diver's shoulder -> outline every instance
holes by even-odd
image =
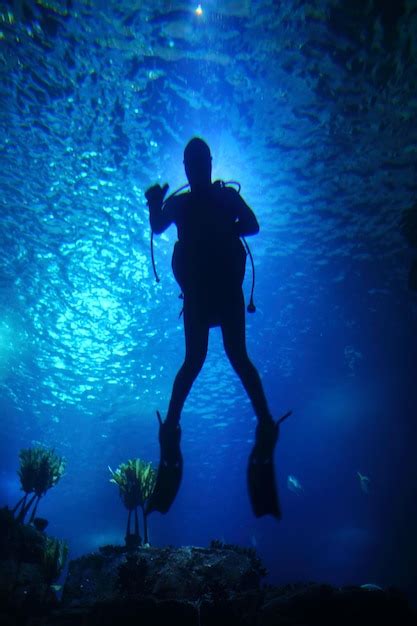
[[[217,188],[222,199],[222,202],[226,204],[230,207],[236,209],[234,210],[239,210],[245,203],[242,197],[239,192],[234,186],[228,185],[220,181],[215,181],[220,183]]]
[[[224,181],[220,180],[216,180],[213,184],[213,187],[216,192],[220,193],[224,196],[230,198],[235,198],[239,196],[237,189],[230,185],[227,185]]]
[[[184,193],[177,194],[173,196],[166,201],[166,207],[170,209],[171,210],[175,210],[183,206],[187,200],[187,197],[189,197],[189,192],[182,192]]]

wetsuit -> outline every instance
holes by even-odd
[[[245,310],[242,289],[246,254],[239,237],[258,233],[259,227],[255,215],[235,189],[222,186],[219,181],[201,190],[174,196],[165,203],[164,207],[150,206],[150,220],[153,231],[158,235],[174,222],[177,227],[178,237],[173,256],[173,271],[184,293],[184,321],[186,348],[185,360],[176,377],[167,416],[167,421],[178,423],[185,400],[206,358],[209,327],[221,326],[226,354],[242,382],[252,402],[256,414],[259,420],[271,418],[258,372],[247,355],[245,333]]]

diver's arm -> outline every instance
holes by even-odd
[[[172,207],[169,203],[163,207],[161,206],[149,205],[149,212],[150,224],[152,231],[156,234],[160,234],[166,230],[174,221],[173,216]]]
[[[259,224],[255,215],[251,208],[249,207],[240,195],[237,195],[236,202],[236,212],[237,218],[236,225],[237,231],[239,236],[245,236],[254,235],[259,232]]]
[[[160,234],[166,230],[174,220],[173,219],[173,208],[169,201],[164,205],[163,199],[168,189],[167,183],[162,189],[159,184],[148,189],[145,194],[148,203],[150,224],[152,231],[156,234]]]

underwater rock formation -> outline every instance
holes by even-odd
[[[412,624],[414,618],[404,596],[396,590],[370,590],[357,587],[335,588],[328,585],[310,583],[277,587],[262,587],[261,583],[267,572],[254,550],[214,541],[208,549],[193,547],[140,548],[129,553],[125,549],[109,546],[70,563],[67,581],[64,588],[63,603],[68,611],[81,610],[88,616],[87,624],[91,624],[134,623],[134,616],[140,615],[144,624],[163,624],[166,620],[186,626],[258,626],[326,624],[350,625],[381,624]]]
[[[204,599],[210,601],[229,598],[233,595],[259,589],[261,577],[267,573],[253,550],[234,547],[223,547],[220,543],[218,547],[203,548],[195,547],[138,548],[130,552],[116,546],[108,546],[100,549],[98,553],[91,554],[71,562],[63,594],[63,601],[66,606],[87,606],[96,603],[98,598],[103,602],[110,602],[122,598],[129,599],[141,597],[152,597],[157,600],[174,599],[186,602],[200,602]]]
[[[55,592],[56,588],[53,584],[59,577],[65,564],[67,553],[67,545],[64,541],[48,536],[33,526],[19,522],[14,516],[12,511],[5,507],[0,510],[0,623],[5,626],[9,624],[27,624],[29,617],[47,612],[59,604]],[[41,526],[45,527],[46,520],[42,520]]]
[[[20,613],[20,621],[15,622],[16,616],[4,610],[0,612],[1,623],[6,625],[23,624],[27,626],[100,626],[141,624],[149,626],[171,623],[187,626],[299,626],[335,624],[342,626],[391,625],[410,626],[416,624],[416,617],[403,594],[395,589],[382,590],[377,588],[346,587],[338,589],[329,585],[309,583],[274,587],[261,584],[267,572],[253,549],[213,542],[209,548],[187,547],[140,547],[130,551],[124,546],[104,546],[97,552],[86,555],[71,562],[61,601],[45,607],[43,611]]]

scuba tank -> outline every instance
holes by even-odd
[[[251,251],[245,239],[242,235],[240,238],[244,246],[246,253],[250,259],[252,271],[252,282],[250,296],[250,300],[246,310],[250,313],[254,313],[256,309],[253,298],[255,283],[255,270],[253,258]],[[153,240],[154,238],[154,234],[151,230],[151,236],[150,245],[152,266],[156,282],[159,283],[160,279],[156,269]],[[182,191],[190,187],[190,184],[185,184],[177,189],[166,198],[162,205],[162,209],[167,202]],[[237,191],[240,195],[241,184],[235,181],[226,181],[228,182],[219,181],[222,188],[228,186],[236,186]],[[183,298],[182,293],[179,298]]]

